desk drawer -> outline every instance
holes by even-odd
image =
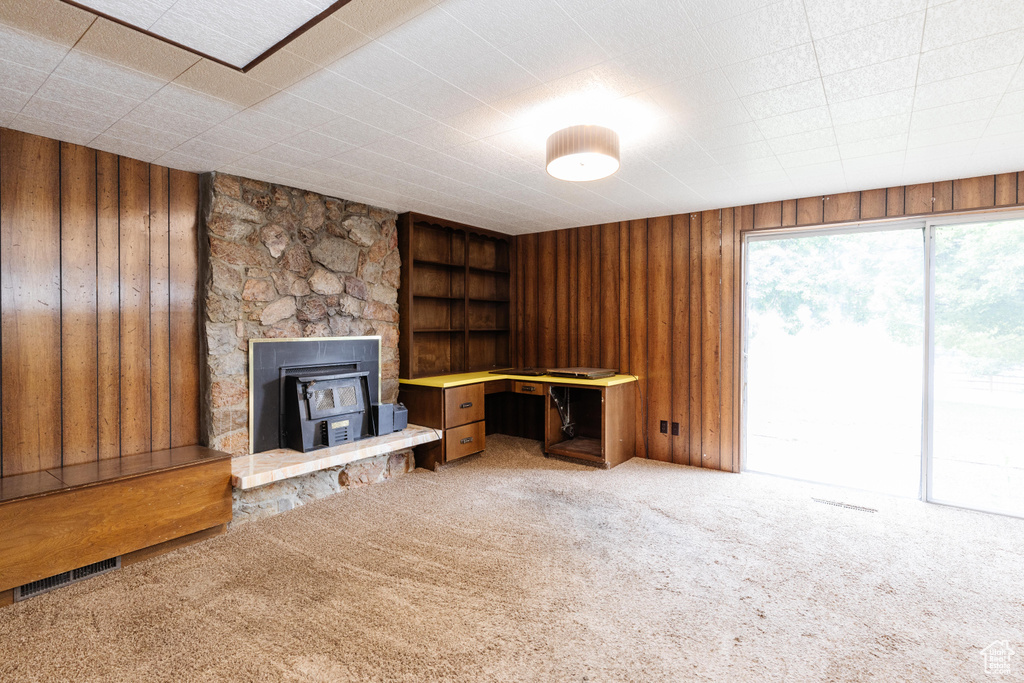
[[[484,385],[481,383],[445,389],[445,428],[448,429],[485,419],[485,398]]]
[[[485,421],[479,421],[473,423],[446,430],[445,434],[446,444],[446,461],[451,461],[482,451],[485,447]]]
[[[545,386],[543,383],[533,382],[515,381],[515,393],[539,396],[544,396],[544,390]]]

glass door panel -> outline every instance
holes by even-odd
[[[934,227],[934,392],[930,500],[1024,517],[1024,219],[983,224],[940,226]]]
[[[915,497],[920,492],[924,339],[924,251],[923,228],[762,239],[752,237],[747,244],[746,277],[746,415],[745,468],[752,470],[818,482]]]

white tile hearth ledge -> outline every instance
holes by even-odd
[[[305,453],[289,449],[276,449],[256,454],[238,456],[232,459],[232,484],[237,489],[246,490],[305,474],[377,456],[408,449],[418,445],[440,440],[442,435],[438,430],[411,424],[406,429],[387,435],[367,438],[353,442]]]

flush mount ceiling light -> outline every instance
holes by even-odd
[[[609,128],[593,125],[576,125],[557,131],[547,139],[546,170],[552,177],[562,180],[577,182],[590,181],[608,177],[617,171],[620,165],[619,158],[619,135]]]

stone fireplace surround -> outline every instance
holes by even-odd
[[[248,454],[248,340],[377,335],[381,336],[381,401],[394,402],[398,393],[398,291],[400,271],[395,212],[288,187],[214,172],[202,177],[201,268],[203,302],[203,376],[202,429],[209,447],[236,455]],[[235,522],[270,515],[351,486],[378,482],[412,469],[411,451],[373,458],[249,490],[235,492]]]

